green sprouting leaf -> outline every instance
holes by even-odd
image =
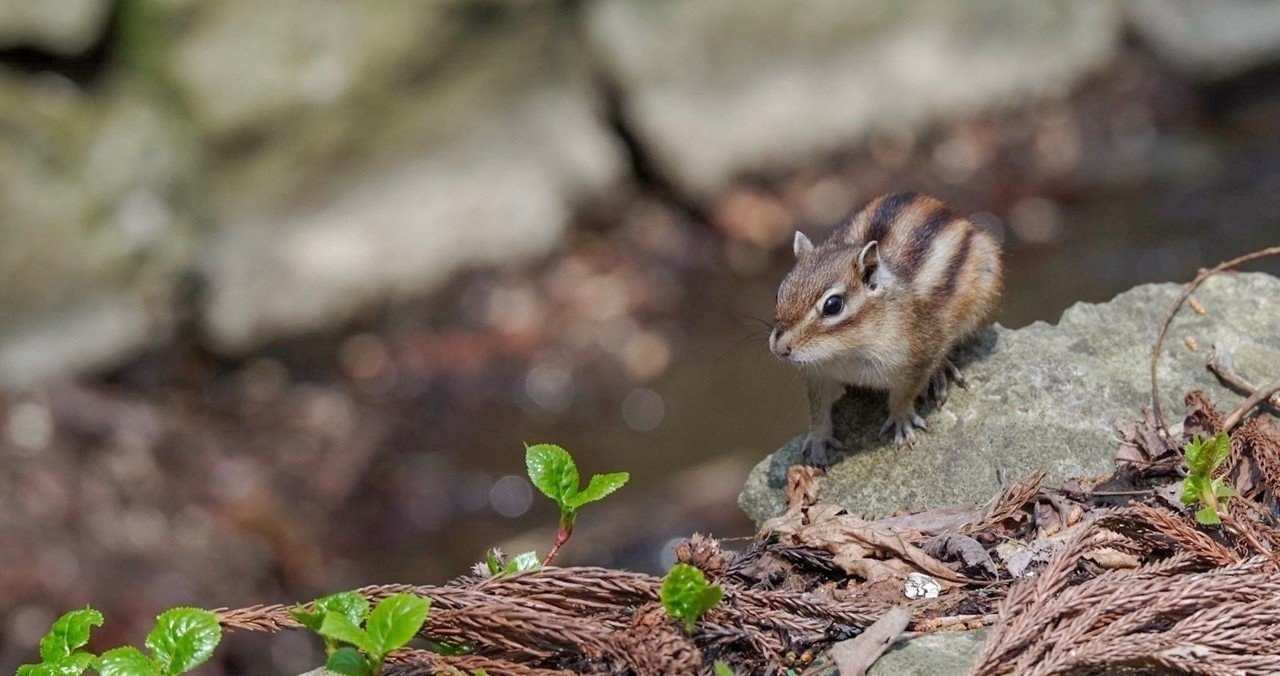
[[[506,560],[501,551],[495,548],[490,550],[486,553],[485,564],[490,576],[497,576],[529,571],[535,571],[541,569],[541,563],[535,551],[530,551],[519,554]]]
[[[1208,481],[1205,476],[1197,474],[1193,474],[1186,477],[1183,484],[1183,488],[1180,496],[1180,500],[1183,504],[1192,505],[1200,501],[1202,493],[1208,485]]]
[[[629,473],[623,472],[613,473],[593,476],[585,489],[568,498],[570,506],[577,508],[585,504],[600,500],[625,485],[629,479]]]
[[[98,611],[88,607],[84,609],[71,611],[63,615],[54,622],[50,630],[40,641],[40,657],[46,664],[59,662],[71,656],[75,651],[88,643],[92,627],[100,627],[103,623],[103,615]]]
[[[1195,515],[1197,522],[1203,525],[1217,525],[1221,524],[1221,519],[1218,513],[1212,507],[1204,507],[1196,512]]]
[[[377,653],[376,645],[365,631],[355,624],[345,615],[333,611],[326,613],[318,633],[327,638],[350,644],[370,654]]]
[[[370,607],[369,601],[362,595],[354,591],[347,591],[333,594],[315,600],[310,611],[301,607],[291,610],[290,614],[301,623],[314,631],[318,631],[323,621],[325,614],[332,611],[345,616],[357,626],[363,622],[369,613]]]
[[[1197,436],[1194,436],[1184,449],[1184,455],[1191,473],[1201,475],[1210,473],[1206,461],[1207,453],[1205,452],[1206,442]]]
[[[161,666],[132,646],[126,646],[107,651],[96,659],[96,668],[101,676],[166,676]]]
[[[718,660],[714,662],[714,669],[716,676],[735,676],[735,673],[731,667],[725,662]]]
[[[1224,433],[1218,433],[1215,437],[1206,444],[1208,453],[1209,473],[1214,471],[1230,456],[1230,441],[1228,435]]]
[[[559,446],[551,444],[540,444],[526,448],[526,467],[531,481],[540,491],[560,505],[563,510],[569,507],[569,499],[579,492],[579,475],[577,467],[569,453]]]
[[[96,658],[87,652],[79,651],[55,661],[20,666],[16,672],[17,676],[80,676],[86,670],[92,666]]]
[[[1187,445],[1184,452],[1189,468],[1193,474],[1210,475],[1230,456],[1230,439],[1225,433],[1220,433],[1211,439],[1206,440],[1195,436]]]
[[[78,653],[88,658],[81,666],[78,662],[73,664],[70,657],[54,662],[23,665],[16,670],[16,676],[79,676],[89,665],[94,658],[86,653]]]
[[[92,654],[83,651],[79,651],[71,654],[59,662],[57,672],[58,676],[78,676],[91,667],[96,658]]]
[[[180,674],[191,670],[208,660],[221,639],[221,629],[216,614],[203,609],[178,607],[168,610],[159,616],[155,627],[146,638],[145,644],[152,654],[154,660],[167,674]]]
[[[509,561],[504,572],[509,573],[535,571],[541,569],[541,562],[535,551],[529,551],[517,555]]]
[[[366,622],[366,631],[372,646],[365,650],[378,661],[388,653],[407,644],[421,628],[429,612],[430,600],[411,594],[397,594],[380,602],[370,614]]]
[[[490,575],[494,576],[498,575],[504,571],[500,550],[491,547],[486,553],[485,563]]]
[[[720,601],[723,591],[720,587],[708,584],[702,571],[691,565],[680,563],[673,567],[664,580],[660,593],[662,604],[669,615],[682,621],[687,631],[692,631],[697,620]]]
[[[1238,492],[1230,486],[1226,485],[1221,479],[1215,479],[1213,483],[1213,493],[1218,498],[1228,498],[1238,496]]]
[[[339,649],[332,654],[327,661],[325,667],[330,671],[347,676],[369,676],[372,672],[367,659],[354,648],[348,646]]]

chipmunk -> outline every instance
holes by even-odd
[[[881,196],[870,202],[817,247],[799,230],[794,238],[795,265],[779,286],[776,304],[776,320],[768,342],[775,356],[801,366],[807,381],[811,423],[804,447],[806,461],[827,465],[829,452],[845,448],[833,435],[832,407],[848,385],[888,391],[889,416],[881,431],[892,434],[895,445],[915,444],[914,427],[928,428],[915,409],[915,400],[928,389],[940,407],[946,400],[949,380],[964,388],[964,381],[949,356],[954,347],[987,325],[1000,297],[1002,267],[998,240],[934,198],[910,192]]]

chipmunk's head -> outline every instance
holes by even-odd
[[[784,279],[778,291],[774,327],[769,340],[771,349],[777,357],[799,364],[818,364],[849,352],[862,349],[885,339],[884,330],[896,286],[894,277],[880,261],[878,243],[874,241],[857,247],[831,241],[817,248],[803,233],[797,232],[794,240],[795,266]]]

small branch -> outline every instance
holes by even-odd
[[[999,616],[995,614],[987,614],[983,615],[969,614],[925,619],[912,623],[911,628],[917,633],[933,633],[943,631],[972,629],[993,624]]]
[[[1245,400],[1243,404],[1229,415],[1223,422],[1223,431],[1230,432],[1254,408],[1280,391],[1280,378],[1257,390]]]
[[[1211,347],[1206,366],[1213,373],[1225,384],[1238,392],[1248,396],[1256,392],[1259,388],[1250,381],[1235,371],[1232,357],[1229,353],[1220,350],[1216,344]],[[1273,407],[1280,411],[1280,395],[1274,395],[1266,400]]]
[[[1161,431],[1167,438],[1169,434],[1168,427],[1162,414],[1158,381],[1158,361],[1163,341],[1173,317],[1192,292],[1197,288],[1209,277],[1222,271],[1262,257],[1280,254],[1280,245],[1253,252],[1219,264],[1211,269],[1200,272],[1192,281],[1188,283],[1167,312],[1160,327],[1151,355],[1150,370],[1153,410]]]
[[[832,647],[830,653],[838,669],[839,676],[862,676],[879,657],[892,645],[894,641],[906,628],[910,621],[910,611],[904,606],[896,606],[887,612],[857,637],[836,643]]]

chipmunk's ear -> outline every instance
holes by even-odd
[[[892,281],[891,275],[880,265],[877,241],[871,241],[862,248],[857,259],[857,269],[862,282],[870,291],[877,291],[887,283]]]
[[[801,231],[797,230],[794,237],[793,244],[793,252],[798,260],[814,250],[814,246],[811,240]]]
[[[858,256],[857,263],[860,270],[867,272],[879,265],[878,250],[878,241],[871,241],[862,248]]]

